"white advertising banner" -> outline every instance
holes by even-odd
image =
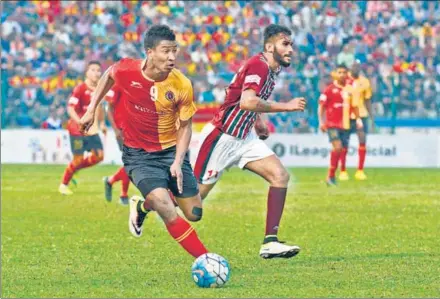
[[[368,135],[366,167],[440,167],[440,136],[436,134],[414,134],[384,135]],[[67,131],[34,130],[26,129],[8,129],[1,132],[1,163],[27,163],[50,164],[67,164],[71,158],[70,141]],[[327,167],[329,162],[330,147],[327,136],[323,134],[273,134],[266,142],[281,159],[285,166],[300,166]],[[104,164],[121,164],[121,154],[117,145],[113,132],[109,131],[106,136],[101,136],[105,153]],[[352,135],[347,161],[348,167],[357,165],[357,135]],[[191,160],[194,161],[197,153],[193,150],[198,144],[198,134],[194,133],[190,147],[191,151]]]
[[[367,149],[366,166],[375,167],[440,167],[440,135],[435,135],[417,134],[390,135],[367,135]],[[272,149],[281,159],[284,165],[291,166],[328,166],[329,162],[330,148],[327,135],[321,134],[274,134],[266,141]],[[356,135],[352,135],[350,141],[350,145],[347,158],[347,167],[355,167],[357,163],[358,140]]]

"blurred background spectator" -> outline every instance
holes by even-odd
[[[180,48],[178,67],[193,80],[196,100],[202,105],[218,105],[224,101],[224,90],[234,73],[247,58],[262,50],[262,33],[265,26],[274,23],[288,26],[294,33],[295,51],[291,66],[281,75],[271,100],[285,101],[295,96],[305,96],[308,100],[308,110],[302,114],[274,114],[269,117],[277,132],[307,132],[316,127],[317,98],[324,85],[331,81],[330,72],[337,62],[350,66],[356,59],[362,63],[364,73],[371,80],[374,91],[373,105],[377,118],[440,118],[440,3],[436,1],[275,1],[268,2],[256,1],[138,1],[134,0],[112,1],[3,1],[1,42],[2,48],[2,127],[41,127],[56,128],[67,119],[66,100],[73,87],[83,78],[83,73],[88,60],[100,60],[105,68],[119,59],[128,56],[143,58],[142,35],[153,24],[167,24],[175,30]]]

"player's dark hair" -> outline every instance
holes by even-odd
[[[264,31],[264,44],[265,46],[267,42],[268,43],[271,38],[281,33],[283,33],[289,36],[293,35],[292,34],[291,30],[284,26],[272,24],[268,26],[267,26]]]
[[[176,37],[174,33],[171,29],[171,28],[165,25],[154,25],[146,32],[144,40],[144,48],[146,52],[149,49],[155,48],[161,41],[166,40],[171,41],[175,41]]]
[[[341,63],[342,64],[338,64],[336,67],[336,69],[340,69],[341,68],[347,70],[348,70],[347,66],[345,64]]]
[[[91,65],[99,65],[97,66],[101,67],[101,63],[99,61],[95,60],[92,60],[88,62],[86,70],[88,70]]]

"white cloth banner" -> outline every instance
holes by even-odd
[[[412,133],[414,134],[388,135],[369,135],[367,141],[367,150],[366,167],[440,167],[440,135],[434,134]],[[67,164],[71,159],[70,141],[67,131],[34,130],[26,129],[9,129],[1,131],[1,163],[28,163],[51,164]],[[281,159],[285,166],[300,166],[327,167],[329,163],[330,146],[326,134],[273,134],[266,142]],[[105,153],[104,164],[122,164],[120,152],[113,132],[109,131],[107,136],[101,136]],[[347,161],[347,167],[355,166],[357,162],[357,135],[352,135]],[[194,133],[190,147],[191,153],[191,161],[194,162],[197,154],[194,150],[198,143],[198,134]]]

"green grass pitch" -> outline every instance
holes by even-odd
[[[79,183],[73,196],[63,197],[56,192],[64,166],[2,165],[2,274],[2,297],[266,297],[440,297],[440,171],[436,169],[366,169],[370,179],[364,182],[350,181],[341,183],[337,188],[328,189],[324,184],[325,169],[290,169],[292,180],[280,229],[280,238],[301,246],[302,251],[297,257],[287,260],[264,260],[257,256],[264,232],[267,186],[262,179],[250,173],[234,169],[226,173],[204,205],[204,219],[194,225],[209,250],[225,257],[231,263],[232,273],[229,283],[223,289],[199,289],[191,280],[190,269],[193,260],[169,235],[160,220],[153,214],[147,220],[142,238],[136,239],[131,236],[127,228],[128,209],[118,204],[119,185],[115,186],[114,201],[108,204],[104,199],[102,177],[113,173],[117,166],[100,166],[82,171],[77,176]],[[138,193],[132,185],[129,194]]]

